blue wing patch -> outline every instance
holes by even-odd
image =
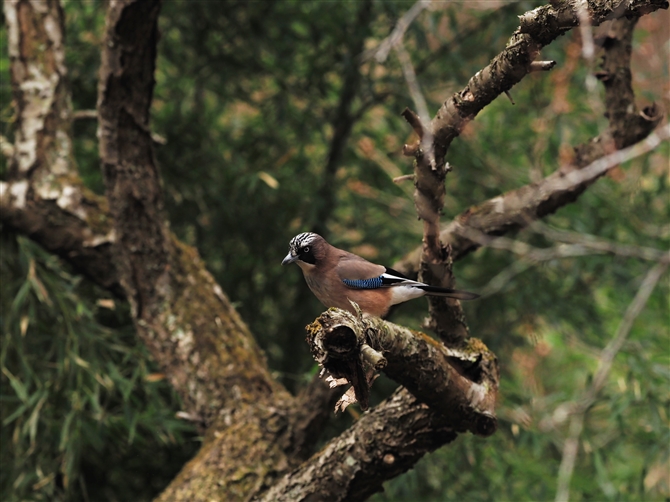
[[[351,288],[358,289],[376,289],[382,287],[383,283],[382,276],[373,278],[352,280],[350,279],[342,279],[345,285]]]

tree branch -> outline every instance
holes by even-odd
[[[391,34],[386,38],[375,48],[367,51],[363,55],[362,60],[367,61],[374,58],[379,63],[385,62],[391,50],[401,45],[405,33],[413,21],[426,9],[430,7],[430,0],[418,0],[397,22]]]
[[[555,5],[547,5],[528,12],[520,16],[520,26],[511,38],[506,49],[496,56],[491,63],[472,77],[466,87],[444,102],[433,121],[433,131],[436,137],[436,162],[440,164],[452,140],[459,135],[465,125],[475,117],[477,113],[502,93],[509,90],[531,71],[531,64],[539,54],[540,49],[579,24],[579,18],[573,2],[562,2]],[[607,20],[623,17],[632,18],[660,9],[668,9],[668,0],[627,1],[623,0],[614,6],[609,2],[588,0],[588,13],[592,26],[597,26]]]
[[[605,102],[610,123],[607,131],[576,147],[572,166],[562,166],[555,172],[537,183],[521,187],[478,205],[470,208],[456,218],[441,231],[440,239],[452,246],[453,259],[458,259],[479,247],[477,243],[461,236],[458,230],[462,227],[468,227],[491,236],[497,236],[522,228],[574,201],[599,177],[585,179],[579,184],[566,189],[559,189],[562,179],[567,172],[584,168],[614,150],[631,146],[650,134],[663,118],[659,108],[653,105],[641,111],[636,108],[630,75],[631,38],[637,18],[616,20],[612,25],[605,49],[601,79],[605,86]],[[395,264],[394,268],[409,276],[416,276],[420,268],[421,248],[417,248]],[[646,4],[648,9],[667,8],[667,3],[653,1]],[[548,29],[553,32],[559,28],[552,24]],[[639,1],[636,7],[641,11],[645,11]],[[542,12],[552,8],[544,6]]]
[[[130,304],[138,333],[181,396],[188,413],[207,425],[217,415],[229,413],[243,403],[255,403],[285,392],[271,377],[260,350],[221,289],[207,271],[195,250],[178,242],[168,231],[163,211],[162,193],[148,125],[158,33],[157,20],[160,2],[124,0],[112,4],[107,14],[106,35],[101,64],[98,102],[100,154],[107,193],[116,233],[115,259],[123,287]]]
[[[122,216],[115,233],[104,201],[85,191],[76,177],[69,144],[67,96],[62,77],[62,13],[56,1],[43,2],[5,1],[13,87],[17,104],[17,141],[8,181],[0,185],[0,202],[3,219],[60,254],[107,288],[119,284],[118,275],[122,275],[132,302],[139,332],[184,399],[185,412],[205,425],[211,424],[201,450],[163,494],[162,500],[224,499],[237,501],[261,492],[297,461],[285,452],[297,451],[290,442],[297,412],[287,394],[270,377],[262,357],[250,334],[193,249],[179,244],[168,231],[162,214],[160,188],[148,130],[148,106],[151,96],[154,45],[156,38],[156,2],[112,2],[105,46],[107,68],[102,67],[99,102],[104,150],[105,176],[115,215]],[[290,499],[288,489],[305,479],[316,499],[327,500],[337,497],[359,500],[380,489],[382,482],[408,469],[425,454],[456,437],[442,417],[403,390],[368,414],[297,471],[280,481],[265,499]],[[20,44],[23,18],[34,24],[44,44]],[[21,103],[32,103],[22,89],[39,87],[49,99],[24,110]],[[120,246],[125,268],[117,272],[109,268],[112,242]],[[646,4],[659,8],[668,4],[652,0]],[[158,268],[147,269],[152,253]],[[104,278],[95,273],[97,269],[109,271]],[[141,38],[152,47],[135,45]],[[635,2],[639,12],[643,12],[642,2]],[[309,472],[317,474],[313,480],[306,477]],[[43,183],[42,172],[51,177]],[[43,33],[47,24],[52,33]]]
[[[362,402],[359,396],[368,392],[368,381],[358,376],[364,372],[382,369],[388,376],[404,386],[417,398],[445,417],[453,430],[459,432],[468,430],[476,434],[487,436],[496,431],[495,406],[498,383],[497,359],[480,340],[472,339],[464,349],[450,349],[425,335],[374,317],[365,316],[360,319],[348,312],[337,309],[329,309],[307,328],[308,334],[307,340],[315,360],[335,378],[345,378],[355,387],[357,399]]]
[[[73,263],[81,273],[118,295],[123,295],[111,258],[110,247],[115,238],[109,216],[106,200],[85,189],[77,176],[77,167],[72,154],[70,121],[71,114],[63,40],[63,13],[58,1],[34,2],[23,0],[9,0],[3,4],[8,33],[8,47],[13,95],[16,107],[15,144],[11,146],[3,137],[3,152],[10,156],[7,180],[0,182],[0,215],[2,222],[29,236],[50,251]]]
[[[106,189],[117,237],[114,253],[121,281],[129,301],[137,332],[180,395],[187,414],[207,430],[202,448],[160,496],[159,500],[174,501],[218,499],[239,500],[250,498],[298,460],[289,438],[294,437],[295,400],[271,376],[262,352],[222,291],[207,270],[195,250],[178,242],[169,232],[163,209],[163,197],[149,129],[149,118],[158,32],[159,1],[121,0],[111,4],[106,19],[106,34],[101,63],[98,102],[100,153]],[[247,472],[239,477],[241,465]]]
[[[643,310],[656,285],[668,267],[668,261],[655,266],[648,272],[635,297],[628,307],[614,337],[603,350],[600,355],[598,368],[589,387],[579,401],[562,406],[571,408],[569,412],[571,416],[568,435],[564,443],[562,459],[558,474],[556,502],[565,502],[569,500],[571,478],[573,473],[579,446],[579,438],[583,429],[584,422],[587,412],[595,402],[598,395],[604,387],[615,358],[629,334],[635,320]],[[553,413],[557,416],[567,416],[568,412]]]
[[[426,454],[454,440],[457,435],[440,416],[421,403],[405,389],[400,389],[390,398],[364,415],[352,426],[294,471],[282,478],[259,499],[263,502],[292,502],[296,500],[316,500],[326,502],[349,501],[362,501],[382,489],[382,483],[408,470]]]

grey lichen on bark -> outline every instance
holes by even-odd
[[[370,370],[378,370],[379,365],[385,374],[404,386],[421,401],[427,404],[447,421],[455,432],[470,431],[478,435],[487,436],[496,431],[495,407],[498,385],[498,367],[496,358],[480,340],[472,339],[457,349],[452,349],[422,333],[416,332],[372,316],[356,316],[340,309],[330,308],[307,327],[307,340],[317,363],[335,378],[346,378],[353,385],[358,400],[367,400],[372,375]]]

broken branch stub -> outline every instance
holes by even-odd
[[[422,333],[415,332],[371,316],[358,317],[340,309],[331,308],[307,327],[307,341],[316,361],[335,379],[345,378],[352,385],[357,399],[363,409],[367,408],[370,384],[374,379],[376,373],[380,368],[391,378],[403,385],[415,396],[443,416],[457,432],[470,431],[477,435],[488,436],[494,433],[497,428],[495,409],[499,377],[496,358],[480,340],[472,339],[457,349],[450,349]],[[349,391],[349,400],[344,407],[352,402]]]

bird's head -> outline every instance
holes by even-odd
[[[289,242],[289,252],[283,260],[282,265],[293,263],[297,263],[303,270],[308,269],[316,265],[319,260],[324,258],[328,245],[324,238],[317,234],[308,232],[296,236]]]

